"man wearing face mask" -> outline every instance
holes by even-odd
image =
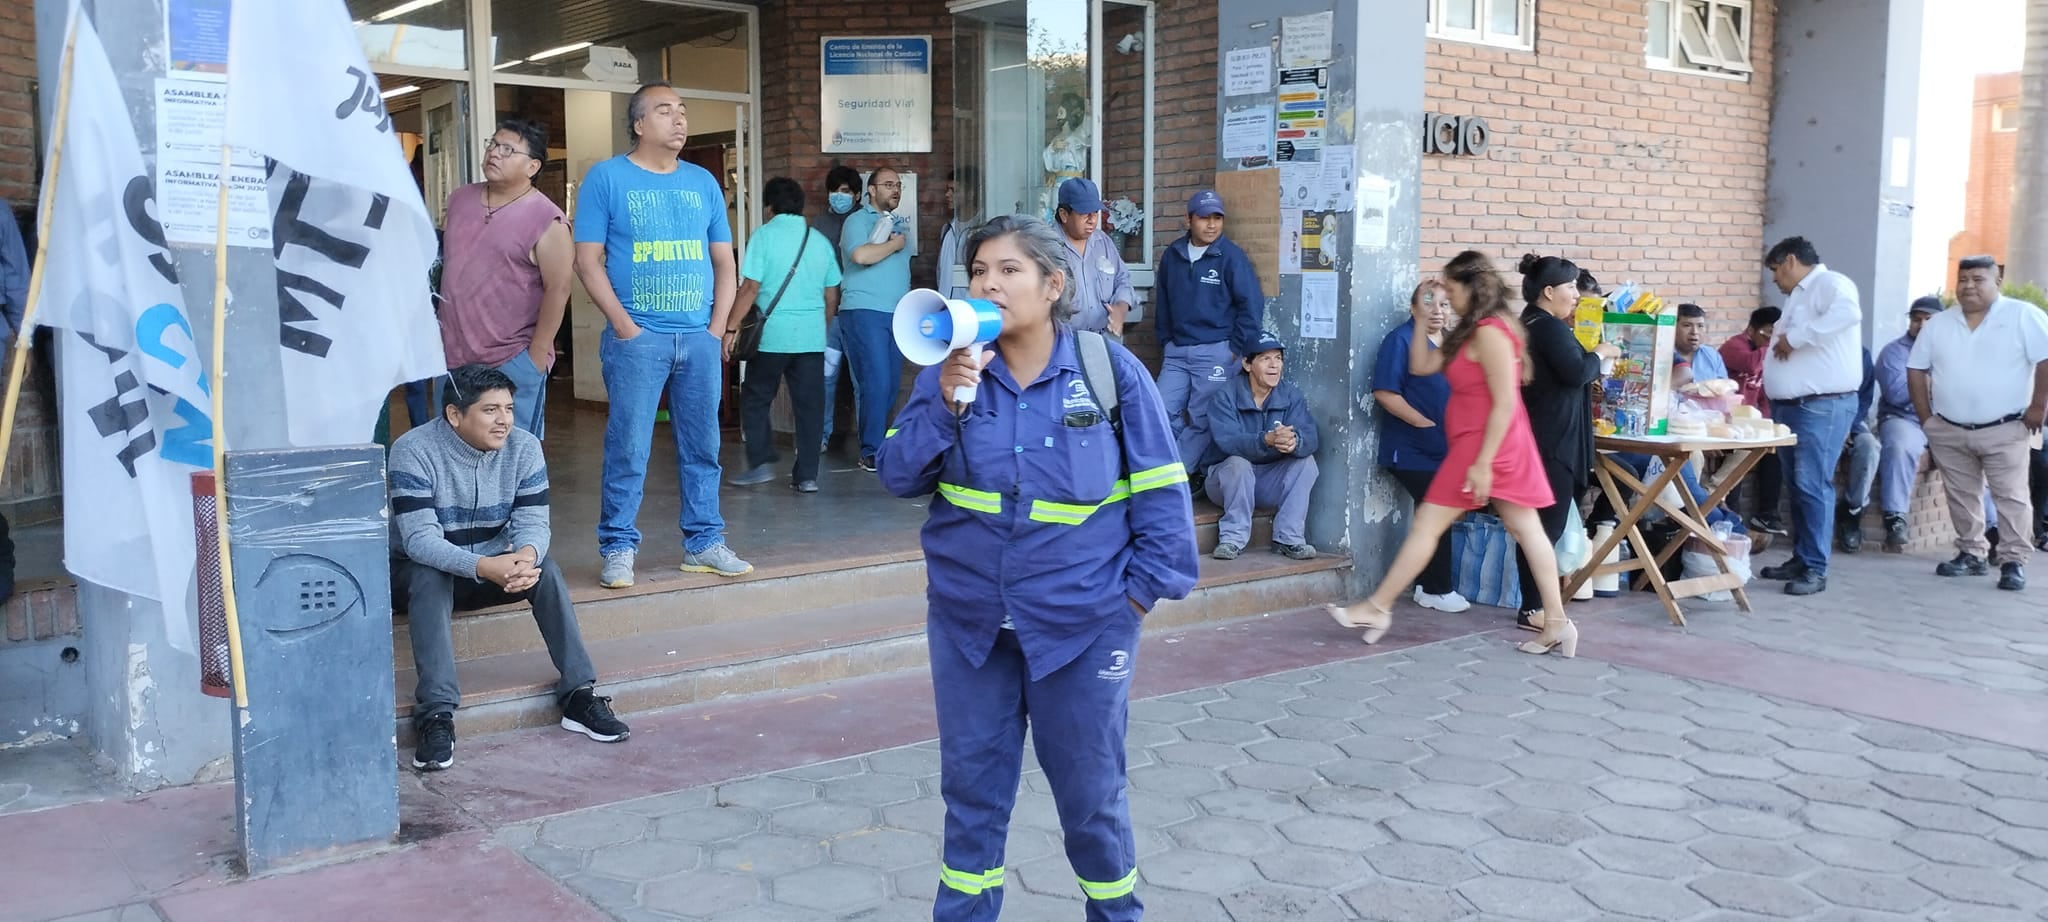
[[[854,210],[861,181],[859,173],[850,166],[835,164],[826,174],[827,210],[813,221],[813,226],[830,244],[844,274],[846,264],[839,247],[846,218]],[[825,402],[821,449],[829,448],[838,401],[840,374],[844,355],[839,316],[835,313],[828,324],[823,379]]]

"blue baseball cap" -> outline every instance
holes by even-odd
[[[1280,351],[1284,353],[1286,347],[1280,338],[1273,332],[1269,330],[1262,330],[1251,355],[1256,356],[1268,351]]]
[[[1188,204],[1188,214],[1198,216],[1225,215],[1225,210],[1223,202],[1217,193],[1211,190],[1201,190],[1191,197]]]
[[[1093,214],[1105,210],[1097,188],[1093,182],[1084,178],[1075,177],[1064,180],[1058,188],[1058,204],[1077,214]]]

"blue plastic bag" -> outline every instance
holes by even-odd
[[[1515,544],[1498,518],[1488,514],[1474,512],[1466,515],[1451,528],[1455,590],[1475,604],[1518,610],[1521,606]]]

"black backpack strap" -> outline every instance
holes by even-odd
[[[1104,413],[1121,445],[1122,437],[1119,392],[1106,338],[1101,334],[1093,331],[1081,330],[1075,333],[1084,380],[1092,397]]]

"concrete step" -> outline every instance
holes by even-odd
[[[658,581],[643,578],[638,586],[617,592],[577,587],[576,616],[587,644],[651,633],[769,619],[817,608],[821,600],[869,599],[898,594],[921,596],[925,583],[923,556],[914,550],[863,554],[856,551],[844,557],[758,566],[756,571],[738,579],[694,574]],[[457,661],[542,651],[544,646],[526,605],[496,606],[457,614],[450,628]],[[1196,507],[1197,548],[1206,556],[1216,545],[1220,511],[1205,502]],[[405,616],[399,615],[394,626],[394,664],[407,668],[414,661]],[[1254,516],[1249,550],[1254,555],[1263,552],[1270,542],[1271,514],[1262,511]]]
[[[923,633],[925,610],[920,572],[919,584],[865,596],[865,601],[746,619],[716,620],[587,641],[603,693],[613,696],[616,711],[629,714],[728,696],[801,687],[847,678],[921,667],[928,661]],[[1299,562],[1256,550],[1232,562],[1203,558],[1203,578],[1187,600],[1163,603],[1145,620],[1148,632],[1333,602],[1344,595],[1350,560],[1333,556]],[[457,730],[461,737],[552,723],[559,719],[553,693],[554,668],[543,649],[465,658],[456,667],[463,692]],[[410,712],[415,675],[408,655],[396,674],[399,746],[411,746]]]

